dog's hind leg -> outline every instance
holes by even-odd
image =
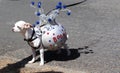
[[[64,44],[63,46],[65,50],[66,48],[67,54],[67,56],[70,56],[71,53],[68,46],[66,45],[68,44]]]
[[[60,54],[61,53],[61,49],[60,48],[62,47],[58,47],[58,49],[56,53],[56,54]]]
[[[40,65],[44,65],[44,49],[42,47],[40,50]]]
[[[36,59],[36,53],[34,48],[32,48],[32,60],[27,63],[34,63]]]

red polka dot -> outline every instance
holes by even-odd
[[[47,35],[49,35],[49,32],[47,32]]]
[[[52,47],[52,45],[49,46]]]
[[[60,39],[60,35],[57,35],[57,39]]]
[[[57,42],[57,38],[55,37],[53,37],[53,41],[56,43]]]
[[[60,37],[61,38],[64,36],[61,34]]]

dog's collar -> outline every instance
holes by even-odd
[[[27,39],[25,38],[24,37],[24,41],[31,42],[35,40],[36,38],[37,40],[37,37],[33,38],[33,37],[35,33],[35,31],[33,27],[33,31],[31,36],[32,37]]]

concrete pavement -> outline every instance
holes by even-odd
[[[64,68],[68,68],[70,69],[84,71],[92,73],[119,73],[120,71],[120,24],[119,26],[120,20],[120,1],[118,0],[88,0],[88,1],[80,5],[73,7],[69,8],[72,10],[72,15],[68,17],[68,16],[63,13],[57,18],[57,21],[61,23],[65,26],[70,37],[68,41],[68,44],[73,54],[69,57],[65,57],[63,53],[62,56],[58,55],[60,57],[55,57],[54,53],[48,52],[46,52],[46,60],[49,61],[45,64],[52,66],[59,66]],[[29,5],[30,0],[0,0],[0,55],[2,56],[6,56],[13,57],[17,59],[23,59],[29,57],[31,53],[31,49],[28,48],[30,48],[23,40],[22,36],[19,34],[11,32],[11,29],[14,23],[15,22],[19,20],[24,20],[31,23],[34,23],[37,18],[34,15],[34,9],[32,9]],[[60,0],[42,0],[45,11],[49,10],[55,6],[55,4]],[[61,0],[66,4],[73,3],[80,0]],[[64,54],[64,49],[63,52]]]

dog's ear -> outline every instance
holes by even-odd
[[[25,23],[24,26],[25,29],[28,29],[32,27],[33,26],[29,23]]]

